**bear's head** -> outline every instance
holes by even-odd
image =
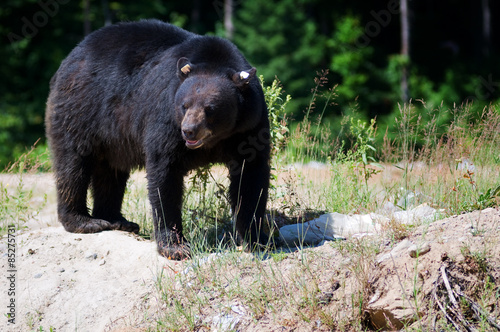
[[[176,118],[181,130],[181,134],[186,146],[191,149],[196,149],[202,147],[212,147],[221,140],[229,137],[234,131],[238,117],[239,109],[243,97],[242,93],[247,87],[250,81],[255,75],[256,69],[252,68],[247,71],[240,71],[222,70],[218,71],[208,70],[201,65],[194,65],[186,58],[180,58],[177,63],[177,74],[181,82],[175,96],[175,106]]]

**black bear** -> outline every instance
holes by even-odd
[[[268,113],[262,89],[256,75],[256,69],[251,66],[233,43],[221,38],[197,35],[158,20],[145,20],[138,22],[122,23],[102,28],[89,35],[69,54],[51,80],[45,120],[46,132],[52,152],[58,204],[58,218],[68,232],[90,233],[116,229],[138,233],[139,226],[123,217],[121,207],[128,178],[131,171],[137,168],[146,168],[149,197],[153,212],[155,235],[159,253],[171,259],[182,259],[190,255],[190,247],[183,235],[181,212],[183,193],[183,177],[191,170],[210,163],[224,163],[229,169],[230,185],[229,192],[237,232],[251,245],[266,244],[269,239],[260,227],[265,215],[269,182],[269,128]],[[87,191],[90,186],[94,200],[92,213],[87,206]]]

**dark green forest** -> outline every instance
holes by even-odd
[[[84,36],[103,26],[121,21],[131,21],[148,18],[161,19],[197,33],[221,36],[232,39],[269,85],[276,76],[293,99],[287,110],[292,120],[300,121],[311,100],[312,90],[319,82],[324,92],[337,85],[335,102],[325,109],[324,120],[333,124],[342,116],[354,111],[364,119],[377,117],[378,128],[383,132],[402,103],[424,100],[426,108],[451,108],[470,102],[480,111],[485,105],[500,102],[500,21],[500,3],[489,0],[373,0],[369,1],[353,0],[218,0],[212,1],[190,0],[179,1],[151,0],[136,1],[130,0],[3,0],[0,10],[0,58],[0,170],[37,142],[40,149],[45,151],[44,125],[43,120],[50,79],[63,59]],[[314,80],[327,70],[328,74],[320,82]],[[444,116],[442,122],[451,121]],[[321,103],[320,97],[314,102]]]

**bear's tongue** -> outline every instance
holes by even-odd
[[[191,145],[194,145],[198,143],[198,140],[187,140],[186,142]]]

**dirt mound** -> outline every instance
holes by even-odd
[[[373,294],[367,309],[373,328],[400,329],[414,322],[417,317],[430,316],[446,313],[455,316],[454,321],[466,320],[471,321],[479,319],[472,315],[466,319],[458,314],[461,309],[455,308],[456,314],[450,313],[450,309],[445,307],[450,301],[444,280],[448,278],[455,292],[461,293],[471,298],[476,298],[490,286],[491,292],[500,294],[500,210],[490,208],[483,210],[439,220],[416,229],[409,238],[378,256],[379,265],[373,276],[372,290]],[[496,301],[487,305],[492,309],[488,314],[494,317],[500,314],[500,298],[496,296]],[[427,248],[416,257],[411,253],[412,245],[418,248]],[[430,303],[430,306],[418,306],[424,303]],[[495,300],[493,295],[490,300]]]
[[[50,227],[16,236],[17,248],[16,254],[17,282],[16,289],[17,297],[15,330],[11,325],[0,330],[28,331],[43,326],[47,329],[52,327],[59,331],[103,331],[112,326],[127,323],[131,324],[150,310],[156,310],[156,279],[166,265],[182,264],[174,262],[168,262],[157,254],[155,244],[124,232],[104,232],[97,234],[69,234],[61,227]],[[2,289],[7,289],[6,279],[2,277]],[[3,263],[2,268],[5,272],[7,268]],[[7,323],[4,318],[1,323]]]

